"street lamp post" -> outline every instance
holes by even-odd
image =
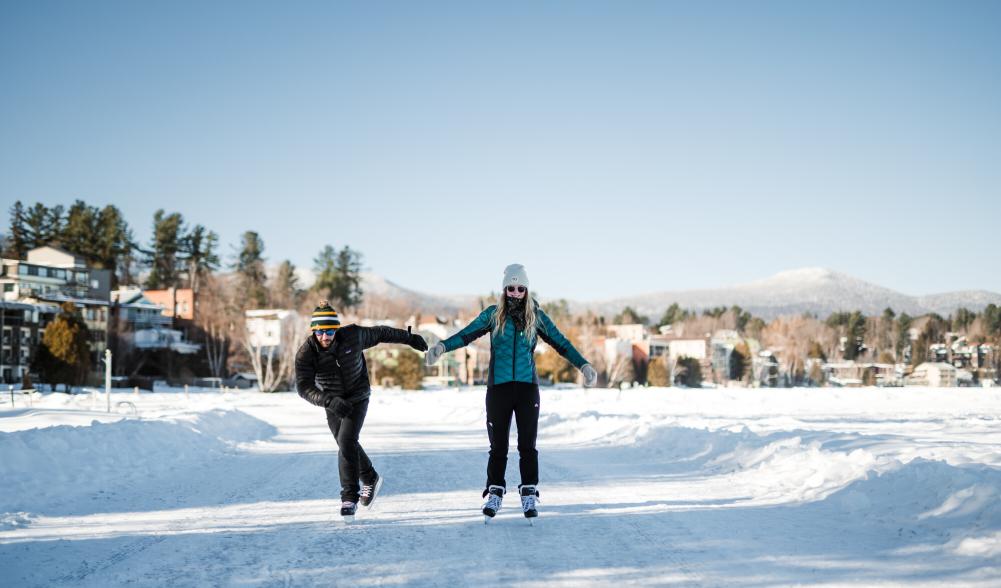
[[[111,409],[111,384],[112,362],[112,353],[110,349],[105,349],[103,360],[105,364],[105,382],[106,396],[107,412],[110,413]]]

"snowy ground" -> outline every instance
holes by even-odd
[[[0,402],[0,586],[218,585],[561,586],[600,585],[1001,585],[1001,389],[641,390],[543,390],[540,429],[541,517],[534,529],[523,521],[513,493],[495,522],[485,526],[478,513],[487,462],[482,388],[412,393],[376,390],[361,440],[387,481],[373,511],[361,511],[356,525],[340,523],[335,447],[321,411],[292,394],[172,393],[113,395],[113,404],[132,402],[138,415],[105,414],[88,396],[53,394]],[[519,483],[513,439],[508,488]]]

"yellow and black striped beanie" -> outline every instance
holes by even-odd
[[[339,329],[340,323],[337,311],[333,309],[327,301],[324,300],[312,311],[310,329],[313,331],[328,329]]]

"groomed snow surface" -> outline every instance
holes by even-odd
[[[167,392],[113,395],[112,405],[127,414],[106,414],[104,397],[56,394],[2,400],[0,412],[0,586],[285,586],[289,585],[414,586],[914,585],[1001,586],[1001,390],[996,389],[542,390],[539,442],[541,473],[540,520],[531,528],[521,515],[516,490],[519,479],[514,431],[508,468],[508,497],[497,519],[485,526],[479,513],[486,463],[484,388],[414,392],[375,390],[361,441],[386,481],[373,510],[361,510],[354,525],[341,523],[335,445],[322,412],[291,393]]]

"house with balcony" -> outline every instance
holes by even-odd
[[[297,348],[308,335],[308,330],[306,322],[302,320],[297,312],[284,309],[255,309],[245,311],[245,325],[247,332],[248,342],[256,349],[260,349],[262,353],[267,353],[272,350],[276,353],[282,350],[284,346],[291,345]]]
[[[92,370],[98,372],[102,369],[101,358],[107,346],[109,329],[111,270],[88,268],[84,258],[55,246],[45,246],[29,250],[25,260],[3,258],[0,262],[0,288],[3,302],[17,302],[36,306],[42,315],[49,314],[53,317],[58,311],[58,306],[65,302],[71,302],[76,306],[88,328],[90,335],[89,344]],[[38,327],[44,330],[44,318],[40,315]]]
[[[58,305],[38,304],[0,300],[0,382],[7,384],[15,384],[21,382],[25,374],[30,373],[30,367],[36,347],[41,339],[45,328],[59,311]]]

